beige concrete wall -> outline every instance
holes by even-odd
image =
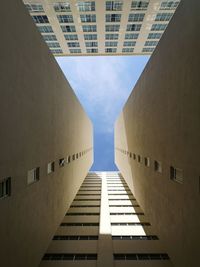
[[[200,125],[199,121],[200,111],[200,80],[199,76],[200,48],[200,18],[199,14],[200,2],[195,0],[183,0],[170,23],[159,44],[138,81],[115,125],[115,159],[116,163],[145,213],[163,242],[170,257],[175,266],[180,267],[197,266],[199,262],[200,228],[200,201],[199,181],[200,173],[199,155],[200,147]],[[183,170],[183,185],[170,179],[170,165]],[[162,173],[154,172],[154,160],[161,161],[162,165]],[[126,152],[138,154],[143,160],[141,164]],[[150,168],[144,165],[144,157],[150,157]]]
[[[16,266],[37,267],[47,248],[52,237],[65,214],[88,171],[93,161],[92,125],[78,100],[36,28],[32,20],[28,14],[21,0],[8,0],[1,4],[0,14],[1,32],[0,55],[0,120],[1,124],[0,137],[0,180],[6,177],[11,177],[11,196],[0,200],[0,235],[1,239],[0,250],[1,266],[8,267]],[[40,167],[40,180],[27,186],[27,171],[35,167]],[[80,152],[84,152],[68,164],[61,168],[58,163],[60,158],[64,158]],[[47,163],[55,160],[55,171],[47,176]]]

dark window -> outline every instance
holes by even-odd
[[[172,165],[170,168],[170,179],[182,184],[183,182],[183,173],[182,169],[173,167]]]
[[[65,165],[65,160],[66,159],[62,158],[60,159],[59,160],[59,166],[62,167]]]
[[[72,261],[81,260],[97,260],[97,254],[75,254],[59,253],[48,253],[46,254],[45,254],[42,260],[50,260],[54,261],[61,260],[68,260]]]
[[[0,181],[0,198],[3,198],[11,195],[11,177],[7,177],[9,178],[6,178]]]
[[[99,223],[61,223],[60,226],[99,226]]]

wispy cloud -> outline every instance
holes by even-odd
[[[58,58],[57,60],[69,81],[72,87],[88,113],[93,120],[97,115],[102,123],[98,123],[100,131],[112,131],[113,124],[122,107],[131,91],[134,81],[130,82],[130,73],[133,70],[127,70],[127,60],[121,60],[125,58],[123,57],[72,57],[70,58]]]
[[[145,65],[148,59],[147,57],[140,57],[136,56],[124,57],[119,56],[115,57],[60,57],[56,59],[75,92],[80,101],[84,107],[89,116],[92,120],[95,128],[96,133],[108,134],[113,139],[113,127],[114,123],[129,95],[133,87]],[[113,146],[113,140],[111,142]]]

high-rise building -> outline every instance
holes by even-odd
[[[0,261],[2,267],[30,267],[47,266],[52,267],[75,266],[156,267],[166,266],[183,267],[195,267],[199,265],[200,193],[200,166],[199,162],[200,140],[200,125],[199,121],[200,107],[200,78],[199,73],[200,49],[200,1],[192,0],[182,0],[176,12],[123,109],[115,124],[115,161],[121,173],[88,173],[93,161],[93,131],[91,122],[57,64],[52,54],[42,39],[21,0],[7,0],[2,2],[0,13],[1,37],[0,48],[0,120],[1,124],[0,153]]]
[[[181,0],[115,0],[111,1],[103,0],[102,1],[96,0],[58,0],[23,0],[38,29],[41,33],[45,41],[54,55],[59,56],[68,55],[72,56],[91,55],[132,55],[151,54],[154,50],[166,28],[178,5]]]
[[[200,18],[199,14],[200,2],[193,0],[189,1],[183,0],[180,4],[164,35],[150,59],[115,124],[115,160],[117,165],[130,188],[148,217],[166,248],[174,265],[184,267],[199,265],[200,212],[200,166],[199,162],[200,140],[200,124],[199,120],[200,112],[200,88],[199,69],[200,55],[199,51],[200,45]]]
[[[90,267],[94,266],[105,267],[110,267],[115,266],[122,267],[135,266],[172,267],[169,257],[142,210],[129,188],[126,182],[120,174],[115,172],[89,172],[82,184],[65,216],[57,230],[41,262],[40,267],[79,266]]]

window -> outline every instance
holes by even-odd
[[[57,235],[53,237],[53,240],[98,240],[98,236],[92,235],[93,236],[88,236],[84,235],[80,236],[70,235],[72,236],[60,235],[62,236]]]
[[[96,25],[84,25],[82,26],[83,32],[96,32],[97,30],[97,29]]]
[[[141,157],[142,156],[138,155],[138,162],[141,163]]]
[[[140,222],[126,223],[122,222],[124,223],[111,223],[111,226],[140,226],[138,225],[145,226],[150,226],[150,223],[144,222]]]
[[[93,1],[88,2],[90,1],[86,2],[78,2],[77,5],[78,11],[82,12],[89,11],[95,11],[95,2]]]
[[[127,27],[127,29],[125,30],[130,31],[140,31],[141,27],[141,24],[128,24]]]
[[[173,1],[169,0],[168,1],[164,1],[161,3],[160,10],[175,10],[179,4],[181,2],[177,1]]]
[[[152,31],[164,31],[166,29],[167,25],[168,24],[153,24],[151,30]]]
[[[122,51],[124,53],[129,53],[134,51],[134,48],[123,48]]]
[[[169,21],[173,15],[173,13],[158,13],[156,16],[155,21]]]
[[[90,223],[86,222],[88,223],[61,223],[60,226],[99,226],[99,223]]]
[[[150,47],[146,47],[144,48],[143,48],[142,52],[149,53],[154,51],[154,48]]]
[[[6,197],[10,196],[11,194],[11,177],[8,177],[0,181],[0,199]]]
[[[72,212],[72,213],[67,212],[69,213],[65,214],[65,216],[98,216],[101,214],[99,213],[94,212],[96,213],[93,213],[88,212],[86,213],[84,212],[80,213],[82,212],[76,213]]]
[[[146,41],[144,45],[147,46],[156,46],[158,43],[158,41]]]
[[[62,167],[65,165],[65,160],[66,159],[62,158],[60,159],[59,160],[59,166]]]
[[[85,43],[86,47],[98,47],[98,43],[96,42],[87,42]]]
[[[182,184],[183,182],[183,170],[179,168],[176,168],[172,166],[170,168],[170,179]]]
[[[54,54],[62,54],[64,52],[60,49],[50,49],[50,51]]]
[[[57,48],[55,47],[59,48],[60,46],[58,42],[52,42],[48,43],[47,41],[47,46],[48,44],[49,48]]]
[[[55,35],[42,35],[45,41],[57,41],[57,39]]]
[[[119,35],[120,34],[106,34],[105,37],[106,40],[117,40]]]
[[[70,8],[70,4],[67,2],[64,2],[60,3],[56,3],[54,4],[54,8],[55,12],[70,12],[71,11]]]
[[[79,43],[77,42],[69,42],[67,43],[68,47],[80,47]]]
[[[168,255],[163,253],[164,254],[150,253],[152,254],[147,253],[143,254],[145,253],[140,253],[134,254],[128,253],[130,254],[113,254],[114,261],[115,260],[169,260],[169,256]]]
[[[86,49],[86,52],[89,53],[98,53],[98,49],[94,48],[90,49]]]
[[[145,166],[150,167],[150,158],[149,157],[145,157],[144,160],[144,162]]]
[[[96,22],[96,15],[91,14],[83,15],[85,14],[81,15],[80,14],[81,21],[82,23],[89,22]]]
[[[36,168],[29,170],[27,176],[27,184],[31,184],[38,181],[39,179],[40,173],[40,169],[41,168],[37,167]]]
[[[76,159],[78,159],[79,155],[80,154],[76,153]]]
[[[69,49],[70,53],[72,54],[81,53],[81,49]]]
[[[66,25],[65,26],[61,26],[62,31],[65,32],[76,32],[76,30],[75,26],[71,25],[73,26]]]
[[[117,52],[117,48],[106,48],[105,51],[107,53],[116,53]]]
[[[63,261],[67,260],[71,261],[84,260],[97,260],[97,254],[76,254],[60,253],[47,253],[49,254],[45,254],[42,260],[45,261],[61,261],[59,260]]]
[[[105,31],[108,32],[114,32],[119,31],[120,25],[106,25],[105,27]]]
[[[106,1],[106,11],[122,11],[123,3],[122,1]]]
[[[40,4],[25,4],[26,7],[30,13],[33,12],[37,13],[37,12],[41,13],[44,12],[43,6]]]
[[[75,160],[76,158],[74,153],[72,156],[72,160]]]
[[[160,39],[162,35],[162,33],[149,33],[148,38],[149,39]]]
[[[112,239],[115,240],[158,240],[158,237],[154,235],[146,235],[144,236],[112,236]]]
[[[40,16],[32,16],[33,19],[35,23],[49,23],[48,17],[46,15],[42,15]]]
[[[119,42],[114,42],[110,41],[112,42],[105,42],[105,46],[108,47],[116,47],[118,43]]]
[[[87,40],[97,40],[97,34],[84,34],[84,39]]]
[[[121,20],[121,14],[106,14],[105,18],[106,16],[106,22],[120,22]]]
[[[129,16],[128,21],[131,22],[139,21],[143,21],[145,14],[143,13],[137,13],[135,14],[129,14]]]
[[[71,15],[57,15],[57,16],[59,23],[73,23],[73,16]]]
[[[74,34],[69,35],[71,34],[68,34],[64,35],[65,39],[68,40],[78,40],[78,35]]]
[[[37,26],[40,33],[52,33],[53,31],[52,27],[50,26],[38,26],[40,25]]]
[[[149,2],[149,0],[144,0],[142,1],[132,1],[131,6],[131,10],[147,10]]]
[[[125,39],[137,39],[139,35],[138,33],[133,33],[129,34],[131,33],[126,33],[125,35]]]
[[[123,45],[126,46],[135,46],[136,42],[134,41],[125,41]]]
[[[54,162],[50,162],[49,164],[48,162],[47,169],[47,174],[49,174],[53,172],[54,172],[54,168],[55,166]]]
[[[156,161],[155,159],[154,164],[154,170],[160,173],[162,172],[162,163],[160,161]]]
[[[68,155],[67,158],[66,163],[70,163],[71,159],[70,155],[69,157]],[[76,49],[79,50],[81,49]]]

